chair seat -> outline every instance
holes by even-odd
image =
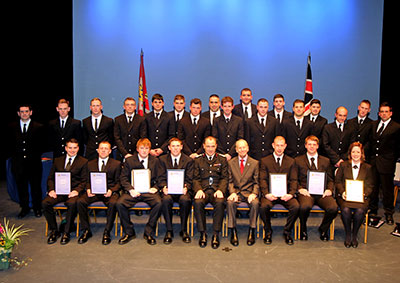
[[[90,209],[107,209],[107,206],[101,201],[96,201],[98,202],[94,202],[87,207]]]

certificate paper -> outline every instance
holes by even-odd
[[[307,187],[310,194],[315,195],[323,195],[326,185],[326,172],[310,171],[308,171],[307,178]]]
[[[364,182],[359,180],[354,180],[346,179],[345,187],[346,189],[346,200],[348,201],[364,203]]]
[[[131,173],[131,184],[136,191],[140,193],[149,193],[150,188],[151,174],[151,170],[149,169],[133,169]]]
[[[94,194],[106,194],[107,190],[107,177],[106,172],[90,172],[90,177],[91,193]]]
[[[71,191],[71,172],[55,172],[55,191],[57,195],[69,195],[69,194]]]
[[[276,197],[281,197],[287,194],[287,174],[281,174],[277,173],[277,174],[270,173],[269,177],[270,179],[270,193]]]
[[[185,169],[168,169],[167,172],[167,180],[168,194],[183,194],[184,183]]]

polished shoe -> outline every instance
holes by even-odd
[[[239,244],[238,236],[237,234],[237,230],[238,229],[234,228],[229,229],[231,230],[231,234],[230,243],[234,246],[238,246]]]
[[[264,244],[269,245],[272,243],[272,235],[271,233],[267,233],[264,237],[263,240]]]
[[[41,209],[34,209],[34,213],[35,217],[39,218],[40,217],[42,216],[42,212]]]
[[[358,243],[357,239],[353,239],[352,238],[351,245],[353,248],[357,248],[358,247]]]
[[[294,243],[293,238],[288,234],[284,234],[283,237],[284,235],[285,243],[288,245],[293,245]]]
[[[111,240],[110,234],[106,229],[106,232],[105,230],[103,234],[102,243],[103,245],[107,245],[110,244]]]
[[[55,243],[60,236],[60,232],[56,231],[51,231],[49,236],[48,239],[47,243],[50,244],[51,244]]]
[[[207,246],[207,234],[204,232],[199,232],[201,233],[199,241],[199,245],[202,249],[203,248]]]
[[[185,243],[190,243],[191,241],[191,239],[188,233],[186,232],[182,232],[181,230],[180,235],[182,237],[182,241]]]
[[[89,238],[93,237],[92,236],[92,232],[90,230],[86,229],[87,230],[84,230],[82,235],[79,237],[78,242],[79,244],[83,244],[87,242]]]
[[[214,234],[212,237],[211,245],[213,249],[217,249],[219,247],[220,243],[218,234]]]
[[[22,208],[20,212],[17,217],[20,219],[21,219],[28,215],[30,211],[30,209],[28,208]]]
[[[156,243],[156,239],[154,237],[150,235],[144,234],[144,238],[147,242],[149,245],[155,245]]]
[[[344,241],[344,245],[346,248],[350,248],[352,246],[351,242],[347,241]]]
[[[302,240],[307,241],[308,239],[308,233],[303,231],[304,232],[300,232],[300,236],[299,239]]]
[[[255,228],[249,228],[249,230],[247,240],[247,245],[250,246],[254,245],[256,237],[255,239]]]
[[[164,244],[171,244],[172,242],[173,236],[173,232],[171,231],[167,231],[165,235],[164,240],[163,239]]]
[[[126,244],[137,237],[136,236],[135,234],[130,235],[126,234],[121,238],[120,238],[118,242],[121,246],[122,245]]]
[[[394,225],[394,222],[393,215],[389,214],[385,214],[386,223],[389,225]]]
[[[321,232],[320,230],[320,237],[321,241],[329,241],[329,236],[327,232]]]
[[[69,243],[70,239],[70,235],[71,234],[67,233],[64,232],[61,238],[60,243],[61,245],[65,245]]]

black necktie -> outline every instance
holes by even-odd
[[[356,165],[353,166],[354,169],[358,169],[358,166]]]
[[[160,119],[159,118],[160,113],[156,113],[156,119]]]
[[[64,129],[64,120],[62,120],[61,123],[61,129]]]
[[[280,166],[280,157],[277,157],[277,164],[279,168]]]
[[[379,136],[381,135],[384,129],[384,123],[382,123],[380,128],[379,128],[377,132]]]
[[[26,134],[26,124],[24,124],[23,127],[23,134]]]
[[[177,114],[176,117],[176,121],[179,121],[179,118],[180,114]]]
[[[297,120],[297,123],[296,121],[298,129],[300,130],[301,128],[300,124],[300,120]]]
[[[248,118],[249,118],[248,112],[248,108],[249,107],[245,106],[245,114],[244,112],[246,120]]]
[[[193,123],[196,127],[197,123],[196,122],[197,118],[193,118]]]
[[[342,132],[342,124],[340,123],[338,127],[341,132]]]
[[[317,170],[317,168],[314,161],[315,161],[315,158],[313,157],[309,158],[311,159],[311,170]]]
[[[211,155],[209,158],[210,162],[212,159]]]
[[[144,160],[142,160],[140,161],[143,168],[146,169],[144,165]]]
[[[226,123],[229,123],[229,120],[231,119],[227,118],[226,119]]]
[[[277,119],[279,122],[280,124],[280,114],[277,114]]]
[[[315,117],[313,117],[312,120],[313,124],[315,121]]]
[[[362,125],[364,120],[362,119],[360,119],[359,124],[360,125]]]
[[[94,129],[96,133],[98,129],[98,123],[96,118],[95,120],[95,124]]]
[[[102,162],[101,171],[104,172],[105,170],[105,163],[103,159]]]
[[[214,113],[213,116],[212,123],[210,124],[213,124],[215,120],[217,113]]]
[[[70,157],[68,162],[65,167],[65,171],[70,171],[72,163],[72,158]]]
[[[132,116],[128,116],[128,121],[129,119],[128,123],[131,124],[132,122]]]
[[[173,168],[176,169],[178,168],[177,158],[175,158],[174,161]]]
[[[261,118],[261,124],[263,128],[265,127],[264,120],[264,118]]]

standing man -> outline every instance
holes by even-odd
[[[219,98],[218,94],[211,94],[209,98],[209,110],[203,113],[202,112],[202,116],[206,118],[210,121],[210,125],[212,126],[214,122],[214,119],[222,115],[222,112],[220,108],[221,105],[220,100],[220,96]]]
[[[50,148],[53,152],[53,158],[54,158],[66,155],[65,148],[66,141],[67,141],[73,138],[77,140],[81,143],[82,141],[82,134],[81,121],[75,119],[69,116],[70,108],[69,103],[70,102],[64,99],[59,99],[56,109],[59,114],[58,118],[49,122],[49,140]]]
[[[308,136],[305,141],[305,146],[307,150],[307,154],[296,157],[295,160],[293,175],[294,186],[296,187],[298,195],[298,201],[300,205],[299,215],[301,228],[300,229],[300,240],[308,240],[307,225],[306,226],[307,220],[313,205],[316,204],[324,210],[325,214],[321,224],[319,227],[320,239],[323,241],[329,241],[328,230],[333,220],[337,216],[338,207],[334,198],[333,199],[334,181],[333,172],[329,159],[318,154],[319,141],[317,137],[313,136]],[[327,176],[325,190],[322,195],[311,195],[308,190],[308,186],[307,182],[308,176],[308,171],[312,171],[325,172],[326,176]]]
[[[310,102],[310,114],[305,117],[310,120],[313,124],[313,126],[312,135],[316,136],[319,139],[321,139],[324,126],[327,124],[327,119],[323,117],[320,115],[321,107],[321,103],[319,99],[312,99]],[[321,147],[320,150],[322,149]]]
[[[178,135],[178,126],[182,118],[189,116],[189,114],[186,110],[185,112],[185,98],[183,95],[179,94],[176,94],[174,98],[174,110],[170,112],[169,112],[172,117],[173,121],[174,121],[175,133],[174,137],[177,137]]]
[[[256,104],[255,106],[252,102],[253,95],[252,97],[252,92],[249,88],[245,88],[241,90],[240,101],[242,102],[234,106],[234,108],[232,112],[234,115],[238,116],[244,120],[245,121],[255,116],[257,112]]]
[[[173,215],[172,211],[173,203],[175,202],[179,203],[181,224],[180,236],[182,237],[183,242],[188,243],[192,242],[187,231],[187,221],[190,214],[192,200],[193,160],[181,151],[183,147],[182,141],[177,138],[172,138],[169,142],[168,148],[170,153],[159,158],[160,167],[159,186],[162,191],[162,211],[166,224],[167,230],[164,239],[164,244],[170,244],[174,236],[173,231],[172,219]],[[184,185],[182,194],[170,194],[168,187],[168,183],[167,170],[169,169],[184,169]]]
[[[194,209],[198,230],[200,234],[199,246],[203,248],[207,245],[206,221],[205,210],[206,204],[211,203],[214,209],[213,214],[213,234],[211,244],[213,249],[217,249],[220,245],[219,234],[222,229],[222,223],[224,215],[225,203],[225,193],[227,192],[229,175],[227,162],[225,158],[217,153],[216,154],[217,142],[215,137],[209,136],[204,141],[203,145],[205,152],[203,155],[195,159],[193,180],[194,200]]]
[[[88,160],[92,160],[97,158],[97,151],[98,146],[101,141],[108,141],[112,146],[114,140],[113,131],[114,123],[113,119],[106,116],[102,114],[103,105],[99,98],[93,98],[90,102],[90,107],[91,115],[83,120],[83,135],[84,143],[86,146],[85,152],[85,156]]]
[[[296,189],[292,184],[292,175],[294,163],[294,159],[284,154],[287,145],[284,138],[281,136],[276,136],[273,143],[274,153],[261,159],[260,172],[260,187],[262,194],[260,212],[260,216],[263,221],[265,232],[264,243],[268,245],[272,243],[272,231],[270,209],[276,204],[282,204],[289,211],[287,221],[283,230],[283,235],[286,244],[291,245],[294,243],[291,234],[297,218],[299,210],[299,204],[295,197]],[[287,192],[284,196],[278,197],[273,194],[270,187],[270,174],[277,174],[286,174]]]
[[[155,245],[156,243],[154,236],[156,225],[161,212],[161,198],[159,194],[159,187],[157,186],[158,170],[159,164],[158,159],[150,154],[151,146],[151,142],[146,138],[138,140],[136,149],[138,153],[126,159],[121,174],[120,180],[124,192],[118,200],[117,204],[117,208],[120,216],[121,224],[125,233],[123,237],[119,240],[119,244],[122,245],[127,243],[136,237],[136,235],[133,224],[130,218],[129,208],[133,207],[137,202],[146,202],[151,208],[149,218],[144,231],[144,237],[148,244]],[[150,188],[148,193],[139,193],[132,184],[131,174],[133,169],[150,169],[151,173]]]
[[[276,94],[275,96],[274,94],[273,102],[274,108],[270,111],[267,113],[278,120],[279,124],[282,124],[284,120],[292,116],[292,114],[284,109],[285,103],[284,96],[281,94]]]
[[[144,117],[136,114],[136,101],[131,97],[129,97],[124,100],[124,114],[119,115],[115,118],[114,133],[114,139],[118,150],[117,151],[116,159],[120,161],[124,160],[133,155],[136,151],[136,144],[139,139],[144,137],[145,132],[145,128]]]
[[[49,226],[50,233],[47,243],[51,244],[55,243],[60,236],[60,232],[57,227],[56,216],[53,208],[57,203],[64,202],[67,207],[66,223],[60,243],[64,245],[70,242],[70,234],[77,213],[77,207],[76,203],[80,193],[84,191],[86,186],[88,172],[87,165],[87,159],[77,155],[79,150],[79,144],[76,139],[72,139],[66,142],[66,155],[61,157],[55,158],[47,181],[48,191],[48,195],[42,202],[42,204],[44,215]],[[71,192],[67,195],[57,195],[56,193],[55,174],[58,172],[70,172],[71,176]]]
[[[241,139],[236,142],[236,150],[239,156],[233,157],[228,163],[229,167],[229,196],[227,199],[228,227],[231,232],[231,239],[230,241],[233,246],[239,246],[239,241],[236,226],[236,214],[238,205],[242,202],[244,202],[250,207],[249,220],[249,230],[247,240],[247,245],[252,246],[255,242],[255,233],[259,207],[259,199],[258,201],[259,187],[258,181],[259,175],[259,162],[247,155],[249,148],[247,142]]]
[[[105,229],[103,234],[102,243],[104,245],[108,245],[111,241],[110,233],[112,230],[116,215],[116,203],[119,197],[120,184],[121,162],[111,158],[110,155],[112,151],[110,142],[104,141],[99,144],[98,150],[98,158],[88,162],[88,181],[86,187],[86,192],[81,195],[77,201],[77,205],[81,227],[83,234],[78,238],[78,243],[82,244],[87,242],[90,237],[92,237],[92,233],[90,227],[88,212],[88,206],[95,202],[101,201],[108,207],[107,212],[107,220]],[[106,172],[107,190],[105,194],[94,194],[91,189],[90,172]]]
[[[394,224],[393,214],[395,210],[393,205],[394,201],[393,179],[397,160],[400,156],[400,125],[391,119],[392,115],[392,108],[386,101],[380,104],[378,116],[379,115],[380,120],[372,122],[370,141],[372,170],[375,176],[376,182],[369,204],[370,214],[376,215],[378,211],[379,197],[379,191],[382,190],[384,212],[387,224],[392,225]]]
[[[29,201],[29,191],[28,186],[31,185],[31,193],[33,210],[36,217],[42,216],[41,208],[42,194],[41,184],[42,170],[41,155],[43,151],[43,143],[44,129],[43,125],[31,119],[32,109],[30,105],[22,104],[17,111],[20,121],[10,124],[8,133],[11,135],[8,137],[9,145],[7,148],[11,154],[11,169],[15,179],[18,192],[19,202],[21,210],[17,218],[23,218],[30,212]]]

